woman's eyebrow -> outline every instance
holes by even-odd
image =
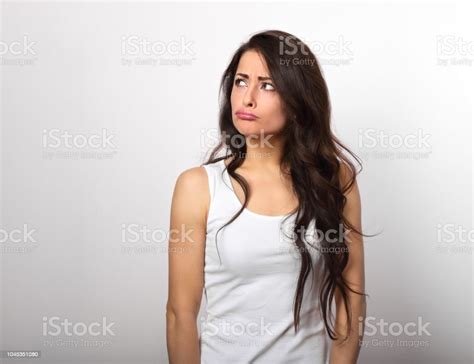
[[[271,80],[271,77],[265,76],[259,76],[258,79],[259,81],[266,80]],[[243,73],[238,73],[235,75],[238,75],[246,79],[250,78],[249,77],[247,74]]]

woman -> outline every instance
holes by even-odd
[[[172,201],[170,226],[173,231],[186,231],[186,235],[170,240],[169,267],[169,289],[167,307],[167,345],[170,363],[356,363],[366,310],[364,288],[364,257],[361,227],[361,209],[355,167],[342,151],[353,154],[339,142],[330,130],[330,105],[327,87],[314,55],[306,45],[293,35],[280,31],[266,31],[254,35],[236,51],[221,80],[220,142],[204,165],[184,171],[177,179]],[[203,289],[208,300],[199,335],[197,321]],[[226,154],[217,157],[224,145]]]

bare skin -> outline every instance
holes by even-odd
[[[258,214],[272,216],[284,215],[294,211],[298,205],[298,200],[292,189],[291,179],[281,170],[280,163],[283,143],[279,134],[284,125],[286,118],[279,95],[274,89],[264,60],[255,51],[247,51],[240,59],[231,96],[233,124],[247,140],[247,154],[243,164],[235,171],[246,179],[250,186],[251,192],[247,209]],[[173,195],[170,218],[170,231],[189,231],[191,232],[178,242],[173,241],[182,235],[175,234],[169,244],[169,287],[166,317],[167,321],[167,346],[170,364],[200,363],[200,354],[197,321],[204,285],[204,264],[206,229],[210,200],[207,175],[203,167],[195,167],[182,172],[177,179]],[[353,255],[344,273],[358,290],[363,289],[363,252],[362,241],[352,236],[356,243],[350,248]],[[356,363],[358,352],[358,338],[355,332],[347,345],[333,345],[331,352],[331,364]],[[348,200],[346,212],[351,222],[360,229],[360,200],[357,185],[347,194]],[[341,302],[336,300],[336,327],[342,331],[345,318]],[[362,304],[354,297],[353,313],[357,332],[358,322],[357,317],[362,314]],[[243,120],[234,113],[238,110],[252,113],[258,117],[255,121]],[[244,193],[237,181],[232,180],[233,188],[242,204],[244,200]],[[262,139],[271,134],[270,143],[264,143]],[[227,166],[231,157],[225,160]]]
[[[207,216],[210,198],[207,183],[207,175],[203,167],[197,167],[185,171],[178,176],[173,194],[170,221],[170,231],[192,231],[189,235],[175,234],[174,238],[184,238],[169,242],[169,266],[168,299],[166,309],[167,335],[167,347],[170,364],[195,364],[200,363],[200,355],[199,340],[197,328],[197,317],[200,308],[204,282],[204,256]]]

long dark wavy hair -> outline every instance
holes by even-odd
[[[289,172],[294,190],[299,202],[293,231],[294,243],[301,256],[301,267],[294,300],[294,330],[298,330],[305,283],[313,268],[311,256],[305,246],[305,238],[298,232],[307,231],[310,223],[315,220],[319,231],[338,231],[341,226],[361,235],[366,235],[356,229],[343,217],[343,211],[346,201],[344,194],[354,183],[356,176],[362,169],[362,165],[358,157],[343,145],[332,132],[330,127],[331,111],[328,89],[315,56],[308,46],[296,37],[283,31],[270,30],[255,34],[238,48],[221,78],[219,97],[220,101],[219,120],[219,127],[222,138],[212,151],[205,165],[233,156],[227,168],[228,173],[241,185],[245,195],[245,201],[240,209],[221,229],[233,222],[247,206],[250,193],[250,188],[247,181],[235,171],[244,161],[247,150],[245,143],[231,143],[236,137],[245,140],[233,124],[231,105],[231,95],[234,79],[241,56],[248,50],[257,51],[265,60],[276,90],[281,97],[286,115],[286,121],[282,133],[284,141],[281,165],[289,166]],[[332,315],[331,303],[338,288],[344,301],[348,322],[348,333],[351,329],[351,315],[349,304],[348,290],[361,295],[368,296],[349,287],[342,274],[348,262],[349,252],[345,237],[336,242],[329,242],[325,239],[318,241],[321,245],[321,251],[332,251],[323,255],[323,279],[320,286],[319,298],[321,303],[320,308],[327,332],[332,340],[337,340],[329,319]],[[349,181],[342,187],[340,180],[342,164],[350,168],[351,174]],[[344,150],[353,156],[361,167],[359,172],[349,158],[344,155]],[[216,155],[225,147],[225,154],[222,158]]]

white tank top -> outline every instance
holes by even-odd
[[[201,320],[200,334],[201,364],[238,363],[268,363],[329,364],[330,339],[325,331],[324,322],[319,312],[319,279],[312,280],[312,275],[321,276],[321,261],[318,249],[308,248],[312,256],[314,269],[307,279],[300,316],[300,325],[295,335],[293,324],[293,305],[300,267],[300,256],[293,243],[289,238],[295,215],[291,215],[284,224],[283,219],[289,215],[273,216],[262,215],[246,209],[231,224],[220,230],[215,241],[217,230],[227,222],[242,206],[233,188],[223,160],[204,166],[207,172],[211,199],[207,223],[204,276],[207,305]]]

